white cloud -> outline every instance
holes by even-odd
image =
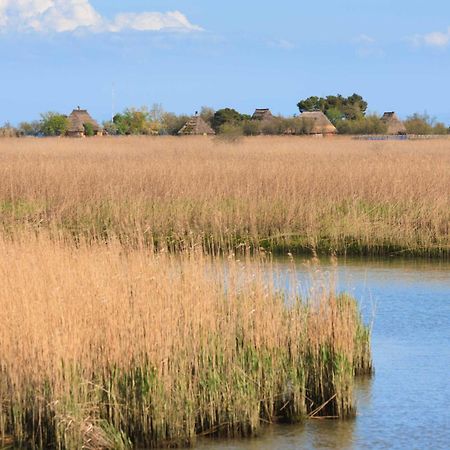
[[[450,26],[447,31],[441,32],[442,31],[437,31],[422,35],[415,35],[409,39],[413,45],[418,46],[425,45],[433,47],[442,48],[447,47],[450,43]]]
[[[112,22],[106,24],[107,29],[112,32],[116,32],[126,29],[131,29],[139,31],[159,31],[165,29],[170,29],[184,31],[201,31],[200,27],[191,24],[185,16],[180,11],[173,11],[175,12],[161,13],[155,12],[133,13],[126,13],[118,14]]]
[[[190,23],[188,19],[179,11],[163,13],[155,12],[133,13],[125,13],[119,14],[111,20],[101,16],[90,3],[90,0],[0,0],[0,29],[22,31],[33,30],[37,32],[70,32],[82,29],[94,32],[119,32],[124,30],[151,31],[171,30],[176,31],[200,31],[201,28]]]
[[[425,44],[432,46],[440,47],[444,47],[448,45],[450,42],[450,28],[449,28],[446,33],[440,32],[434,32],[427,34],[424,36],[424,40]]]

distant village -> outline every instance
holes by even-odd
[[[75,109],[68,117],[69,124],[67,131],[67,137],[86,137],[86,125],[91,127],[95,136],[108,135],[107,129],[99,125],[90,115],[87,110]],[[332,135],[337,134],[337,129],[322,111],[315,111],[313,112],[304,112],[298,116],[298,121],[303,121],[307,128],[306,132],[300,134],[319,135]],[[196,112],[193,116],[189,118],[177,132],[178,135],[215,135],[216,133],[211,124]],[[270,133],[264,133],[264,124],[268,127],[277,119],[268,108],[257,108],[251,117],[251,121],[259,122],[261,130],[258,134],[272,134]],[[383,118],[388,126],[387,134],[406,134],[406,128],[398,118],[394,112],[384,114]],[[286,129],[283,134],[296,134],[296,129]],[[160,134],[156,132],[151,134]],[[220,129],[216,132],[220,133]]]
[[[210,136],[214,135],[233,136],[284,135],[305,135],[323,137],[339,134],[361,136],[383,136],[394,138],[405,138],[409,136],[450,135],[450,128],[444,124],[437,122],[425,114],[415,114],[402,121],[394,111],[388,111],[380,116],[373,114],[366,114],[367,104],[361,96],[354,94],[346,98],[341,96],[313,97],[298,102],[299,114],[292,117],[285,117],[273,114],[269,108],[257,108],[252,115],[242,114],[232,108],[214,109],[205,107],[191,116],[178,115],[164,111],[160,105],[154,105],[152,109],[142,108],[129,108],[121,113],[114,114],[111,120],[100,125],[90,114],[88,110],[77,107],[68,115],[51,112],[40,115],[42,120],[31,122],[22,122],[17,128],[7,124],[0,128],[0,136],[6,137],[45,136],[63,136],[77,138],[96,136],[151,135]]]

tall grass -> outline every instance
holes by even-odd
[[[266,275],[275,269],[265,257],[239,260],[230,252],[234,247],[378,251],[393,247],[444,255],[447,250],[445,192],[421,179],[412,184],[406,193],[398,189],[395,204],[390,190],[369,190],[367,166],[382,168],[401,178],[401,171],[384,161],[386,149],[374,147],[348,149],[349,141],[324,141],[288,139],[253,139],[231,144],[208,139],[132,139],[52,140],[5,140],[0,142],[0,310],[4,319],[0,332],[0,445],[13,443],[33,448],[94,449],[192,445],[198,435],[242,436],[255,434],[265,422],[298,421],[310,416],[345,417],[353,413],[352,388],[354,375],[371,371],[369,331],[362,322],[355,301],[323,284],[301,298],[298,292],[279,289],[279,282]],[[410,168],[413,173],[418,163],[445,184],[447,153],[435,143],[434,148],[417,158]],[[389,146],[389,153],[404,163],[412,159],[411,151]],[[424,188],[427,202],[417,201]],[[382,222],[380,234],[372,221]],[[229,258],[215,257],[217,249]],[[365,178],[354,170],[365,171]]]
[[[100,243],[72,242],[22,234],[13,238],[0,237],[0,310],[3,318],[0,333],[0,444],[9,442],[32,448],[95,449],[192,445],[198,435],[244,436],[256,433],[265,422],[298,421],[310,416],[345,417],[353,413],[352,384],[355,373],[371,373],[369,332],[362,322],[354,300],[346,296],[336,296],[329,286],[316,286],[309,295],[301,298],[295,290],[281,292],[267,271],[273,271],[270,261],[264,258],[240,261],[231,255],[224,259],[216,259],[195,248],[180,254],[153,251],[144,246],[137,249],[126,248],[116,240]]]
[[[279,250],[369,254],[407,254],[448,257],[450,246],[450,156],[448,140],[416,142],[366,142],[347,139],[274,138],[270,137],[243,139],[236,143],[194,137],[190,138],[137,138],[77,140],[57,139],[0,140],[0,225],[5,233],[13,235],[23,228],[97,240],[118,237],[122,242],[135,245],[144,235],[148,242],[164,247],[169,244],[180,249],[196,241],[208,248],[225,249],[243,244]]]

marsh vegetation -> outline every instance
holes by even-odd
[[[355,141],[346,138],[322,139],[265,137],[244,139],[234,143],[210,138],[134,138],[83,140],[0,140],[0,209],[2,233],[13,235],[19,230],[48,231],[52,234],[101,240],[117,237],[124,245],[135,244],[143,239],[161,248],[168,246],[179,249],[198,243],[205,248],[226,250],[244,245],[273,251],[312,252],[347,254],[449,256],[450,240],[450,154],[447,140],[411,142],[377,142]]]
[[[257,434],[266,423],[298,422],[310,417],[344,418],[354,415],[353,384],[355,375],[371,373],[370,330],[362,320],[356,300],[335,290],[335,286],[318,277],[308,290],[285,289],[270,255],[276,251],[375,254],[415,254],[446,257],[449,249],[449,157],[446,141],[373,143],[340,139],[257,138],[233,143],[209,138],[93,138],[89,140],[6,140],[0,142],[0,310],[5,321],[0,329],[0,442],[37,448],[88,449],[193,445],[198,436],[247,436]]]
[[[16,443],[36,448],[126,448],[136,445],[151,447],[192,445],[198,435],[239,436],[254,435],[264,423],[297,422],[310,416],[343,418],[353,414],[353,379],[356,374],[371,373],[370,332],[361,320],[355,300],[345,295],[336,295],[330,286],[317,284],[303,297],[298,291],[284,292],[266,273],[274,267],[263,258],[238,260],[233,254],[219,261],[197,250],[176,254],[149,251],[146,247],[127,252],[119,242],[70,244],[49,238],[28,236],[12,240],[0,239],[0,308],[5,321],[0,330],[1,353],[0,362],[0,441],[12,437]]]

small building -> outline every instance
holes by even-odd
[[[179,135],[215,135],[215,132],[208,123],[205,122],[200,116],[196,114],[195,116],[191,117],[188,121],[178,132]]]
[[[259,108],[261,109],[256,109],[253,115],[252,116],[252,120],[262,120],[260,121],[266,120],[270,120],[274,117],[271,112],[270,109],[266,108]]]
[[[308,134],[313,135],[334,135],[337,133],[337,129],[335,127],[330,121],[326,115],[321,111],[312,111],[310,112],[304,112],[300,114],[299,118],[311,123],[311,127]]]
[[[103,130],[101,126],[91,117],[87,110],[80,109],[79,107],[73,110],[72,113],[68,116],[69,124],[67,136],[72,137],[85,137],[87,134],[87,129],[90,128],[95,136],[103,136]]]
[[[385,112],[380,120],[387,125],[387,134],[392,135],[402,135],[406,134],[406,128],[403,122],[399,118],[396,113],[391,111],[392,112]]]

